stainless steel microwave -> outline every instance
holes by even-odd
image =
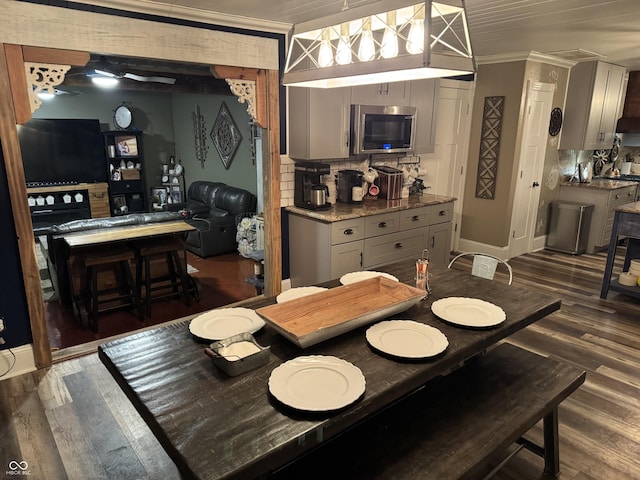
[[[350,151],[351,155],[364,154],[383,154],[410,153],[414,150],[416,119],[416,108],[408,106],[351,105],[351,115],[350,128],[351,134]]]

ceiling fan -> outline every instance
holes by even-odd
[[[82,74],[93,79],[97,77],[116,79],[120,79],[124,78],[140,82],[151,82],[171,85],[175,84],[176,79],[171,77],[154,75],[143,75],[121,70],[118,65],[110,61],[104,56],[100,56],[95,61],[93,58],[78,72],[70,73],[74,75]]]

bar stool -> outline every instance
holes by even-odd
[[[143,298],[143,285],[144,287],[144,300],[146,317],[151,317],[151,301],[183,295],[186,305],[191,306],[190,297],[191,291],[189,279],[186,273],[186,268],[184,240],[176,237],[165,237],[153,239],[137,241],[133,243],[136,254],[136,285],[138,297]],[[161,260],[166,266],[166,271],[152,277],[151,265],[154,260]],[[153,292],[163,292],[154,297]]]
[[[84,250],[79,256],[86,273],[86,287],[85,300],[89,323],[90,327],[96,332],[98,331],[98,314],[102,312],[131,307],[135,308],[140,320],[144,319],[139,298],[134,280],[131,271],[129,262],[135,260],[135,253],[125,245],[118,247],[111,247],[107,250],[94,248]],[[108,277],[109,272],[114,276],[114,283],[108,283]],[[107,304],[107,308],[100,308],[103,304]]]

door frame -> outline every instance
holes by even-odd
[[[0,117],[0,131],[20,257],[33,341],[32,346],[35,365],[39,368],[50,367],[52,360],[35,251],[35,243],[27,199],[26,185],[17,131],[17,115],[23,115],[28,85],[24,83],[24,90],[16,89],[16,77],[24,76],[24,53],[31,47],[81,51],[98,51],[106,54],[125,55],[176,61],[201,60],[197,63],[231,65],[223,74],[239,78],[256,77],[256,101],[263,109],[266,133],[263,158],[265,241],[265,295],[275,295],[280,292],[282,272],[280,207],[279,55],[276,40],[211,30],[179,26],[124,17],[18,2],[3,2],[2,10],[8,20],[0,29],[0,107],[4,113]],[[27,16],[32,24],[30,29],[21,28],[19,21]],[[234,65],[246,53],[247,68]],[[135,42],[128,36],[118,32],[134,32]],[[113,32],[106,40],[104,32]],[[175,40],[168,43],[167,38]]]
[[[537,220],[537,214],[540,195],[546,152],[546,146],[548,139],[548,131],[546,127],[553,104],[554,84],[528,80],[525,109],[522,132],[522,137],[519,150],[516,183],[514,194],[514,203],[511,216],[509,243],[509,258],[533,251],[535,236],[535,224]],[[538,156],[531,172],[531,182],[524,183],[518,180],[528,168],[523,163],[527,161],[526,150],[530,143],[529,130],[535,120],[530,114],[533,97],[539,93],[544,95],[543,101],[546,105],[544,110],[540,111],[541,117],[536,120],[545,124],[545,141],[540,150],[543,156]],[[526,249],[522,248],[522,243],[516,243],[514,226],[518,218],[522,217],[522,209],[526,209],[528,217],[524,236],[522,242],[526,242]],[[527,196],[528,192],[528,201],[526,205],[518,205],[518,199]],[[538,183],[536,187],[533,182]]]

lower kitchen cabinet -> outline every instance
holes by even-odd
[[[596,179],[590,184],[580,184],[560,185],[559,200],[575,202],[594,205],[588,236],[586,253],[594,253],[606,249],[610,242],[615,210],[617,206],[635,201],[637,185],[626,182],[618,182],[614,184],[600,184]],[[603,188],[602,185],[619,185],[619,188]]]
[[[289,244],[291,283],[292,287],[307,286],[331,280],[353,271],[373,269],[408,258],[419,258],[425,248],[429,249],[430,259],[433,265],[446,266],[449,259],[449,249],[451,238],[451,224],[453,209],[453,202],[444,203],[363,216],[332,222],[328,222],[295,213],[289,213]]]

